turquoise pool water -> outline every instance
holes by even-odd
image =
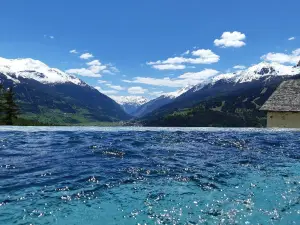
[[[45,128],[1,127],[0,132],[0,224],[8,225],[13,224],[129,224],[300,224],[300,132],[295,130],[287,130],[179,128],[131,128],[57,127]]]

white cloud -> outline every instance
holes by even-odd
[[[51,35],[46,35],[45,33],[44,38],[47,38],[54,39],[55,37]]]
[[[285,63],[289,63],[291,62],[290,57],[289,55],[282,53],[269,53],[267,54],[262,56],[261,59],[264,60],[274,62]]]
[[[168,64],[161,64],[159,65],[153,65],[153,68],[160,70],[181,70],[186,68],[186,66],[184,65]]]
[[[300,60],[300,48],[295,50],[290,54],[280,53],[269,53],[262,56],[261,59],[267,61],[271,62],[275,62],[285,64],[297,64]]]
[[[109,63],[108,65],[104,65],[98,60],[95,60],[88,62],[85,64],[89,67],[85,68],[71,69],[65,71],[70,74],[83,76],[90,77],[99,77],[103,76],[101,74],[105,72],[103,71],[110,71],[110,68],[108,67]]]
[[[161,96],[164,92],[162,91],[153,91],[155,92],[150,92],[149,95],[157,97]]]
[[[246,35],[240,32],[236,31],[232,32],[224,32],[221,37],[221,39],[216,39],[214,42],[215,46],[219,46],[223,48],[232,47],[238,48],[246,45],[247,44],[243,41],[246,39]]]
[[[108,69],[106,69],[102,71],[102,72],[106,74],[115,75],[115,74],[120,72],[117,68],[110,63],[106,65],[110,68]]]
[[[210,64],[218,62],[220,60],[220,56],[216,55],[215,53],[208,49],[201,49],[190,52],[190,51],[185,52],[188,54],[192,54],[195,58],[190,58],[181,56],[179,57],[175,57],[169,58],[165,60],[159,60],[155,62],[147,62],[147,65],[151,65],[153,68],[161,70],[173,70],[184,69],[187,67],[183,64]]]
[[[101,77],[101,74],[95,73],[89,69],[85,68],[80,68],[76,69],[70,69],[65,71],[66,73],[74,75],[78,75],[88,77]]]
[[[206,79],[213,76],[217,75],[219,72],[215,70],[211,69],[204,69],[203,71],[197,72],[191,72],[185,73],[179,76],[178,78],[185,79],[192,81],[196,80],[197,81],[205,80]]]
[[[137,83],[151,85],[158,86],[175,87],[179,87],[184,86],[177,80],[173,80],[168,77],[162,78],[143,77],[142,77],[135,77],[132,81],[128,80],[123,80],[124,82],[131,83]]]
[[[242,65],[237,65],[233,67],[235,69],[242,70],[246,69],[246,66]]]
[[[92,71],[94,73],[98,73],[106,69],[108,67],[106,65],[102,65],[100,66],[90,66],[88,69]]]
[[[180,64],[185,63],[187,62],[185,58],[183,57],[172,57],[174,58],[169,58],[166,60],[159,60],[155,62],[147,62],[147,65],[152,65],[167,64]]]
[[[108,64],[110,68],[110,70],[114,73],[119,73],[120,72],[119,69],[118,69],[110,63],[111,64]]]
[[[113,75],[116,73],[114,73],[109,70],[103,70],[103,73]]]
[[[78,54],[77,50],[75,49],[71,50],[70,49],[69,53],[76,54]]]
[[[194,52],[193,50],[192,55],[199,57],[195,59],[188,59],[189,63],[194,64],[210,64],[218,62],[220,60],[220,56],[216,55],[215,53],[208,49],[200,49],[195,51]]]
[[[93,61],[86,63],[89,67],[88,69],[94,73],[100,73],[100,72],[105,70],[107,67],[106,65],[102,65],[100,61],[98,60],[93,60]]]
[[[98,80],[97,82],[101,84],[106,83],[108,82],[104,80]]]
[[[120,90],[124,90],[124,88],[118,85],[113,85],[108,83],[105,85],[115,90],[122,91]]]
[[[98,60],[94,60],[85,64],[89,65],[87,66],[100,66],[101,64],[102,63]]]
[[[113,95],[118,94],[118,91],[114,90],[104,90],[100,87],[98,86],[93,87],[98,90],[100,92],[106,95]]]
[[[182,56],[190,54],[190,50],[188,50],[186,51],[182,54]]]
[[[295,40],[297,38],[293,37],[288,38],[289,41]]]
[[[136,77],[132,80],[123,80],[124,82],[131,83],[135,83],[151,85],[157,86],[174,87],[183,87],[189,85],[193,85],[198,84],[202,82],[208,78],[212,77],[218,74],[219,72],[215,70],[211,69],[206,69],[204,70],[199,72],[191,73],[193,72],[185,73],[174,79],[168,78],[170,77],[161,78],[141,77]]]
[[[149,90],[143,88],[139,86],[135,86],[137,87],[132,87],[128,88],[128,93],[133,94],[143,94]]]
[[[85,53],[80,56],[81,59],[85,59],[85,60],[95,57],[90,53]]]
[[[300,48],[297,49],[292,52],[292,54],[296,56],[300,56]]]

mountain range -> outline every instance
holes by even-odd
[[[139,101],[137,100],[144,97],[137,96],[129,97],[131,96],[118,97],[117,102],[122,105],[127,112],[137,118],[150,117],[160,111],[175,109],[185,107],[191,107],[202,99],[201,96],[203,92],[208,92],[207,89],[214,90],[216,83],[218,87],[220,83],[232,85],[232,87],[227,87],[229,92],[234,89],[234,86],[250,87],[252,83],[259,80],[263,80],[263,78],[270,79],[277,77],[282,77],[285,79],[300,73],[299,66],[291,67],[293,66],[287,66],[276,63],[272,63],[262,62],[247,69],[234,71],[236,72],[215,75],[204,80],[196,85],[189,85],[175,92],[165,93],[158,97],[149,101]],[[218,92],[214,93],[209,93],[209,98],[219,94]],[[240,85],[244,83],[246,85]]]
[[[265,113],[259,111],[260,106],[266,101],[281,82],[286,79],[297,78],[297,75],[300,75],[300,66],[286,66],[279,64],[262,62],[247,69],[225,74],[221,74],[207,79],[189,89],[179,96],[142,117],[143,125],[166,126],[265,126]]]
[[[187,86],[183,88],[178,90],[179,91],[171,92],[163,94],[157,98],[153,99],[152,100],[147,102],[136,109],[132,114],[134,116],[138,118],[144,117],[146,115],[167,104],[172,102],[173,101],[178,97],[194,86]]]
[[[195,85],[189,85],[175,92],[165,93],[154,99],[150,100],[141,96],[114,96],[108,97],[78,78],[54,68],[48,66],[40,61],[31,59],[8,59],[0,58],[0,81],[6,87],[13,87],[20,107],[22,118],[39,121],[44,123],[61,125],[72,124],[98,124],[104,122],[116,122],[134,119],[147,126],[265,126],[265,113],[259,110],[260,106],[266,101],[282,81],[300,76],[300,63],[296,66],[287,66],[275,63],[263,62],[243,70],[237,70],[231,73],[220,74],[210,77]]]
[[[134,115],[138,108],[143,105],[150,101],[146,98],[141,96],[111,96],[111,98],[115,100],[117,103],[121,105],[125,112],[131,115]]]
[[[65,73],[57,69],[49,67],[40,61],[31,59],[8,59],[0,58],[0,79],[4,87],[13,87],[21,109],[21,116],[29,119],[51,124],[87,124],[96,123],[100,121],[105,121],[110,122],[130,119],[131,117],[124,111],[120,105],[110,98],[76,77]]]

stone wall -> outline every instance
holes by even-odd
[[[268,112],[267,119],[267,127],[290,128],[300,128],[300,112]]]

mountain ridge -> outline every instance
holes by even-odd
[[[83,86],[88,85],[78,78],[72,75],[70,75],[60,70],[55,68],[51,68],[44,63],[40,61],[29,58],[7,59],[0,57],[0,72],[5,75],[10,79],[15,82],[19,82],[18,78],[21,77],[29,79],[33,79],[41,83],[45,84],[64,83],[68,83],[68,82]]]
[[[261,62],[246,69],[242,70],[238,70],[234,72],[230,73],[220,73],[212,77],[210,77],[198,84],[194,85],[188,85],[174,92],[166,93],[163,94],[157,98],[152,100],[145,104],[139,107],[133,115],[139,118],[149,115],[156,110],[159,110],[159,108],[163,108],[167,105],[175,101],[174,106],[178,100],[184,97],[182,96],[192,95],[208,85],[213,85],[219,82],[228,83],[226,82],[238,83],[251,82],[255,80],[259,79],[265,76],[282,76],[280,75],[286,73],[291,76],[292,76],[300,73],[300,68],[289,66],[287,66],[276,63]],[[188,107],[192,105],[187,103]]]
[[[17,98],[21,108],[23,117],[49,124],[82,124],[102,122],[110,122],[130,119],[131,117],[122,109],[120,105],[110,98],[76,77],[65,73],[57,69],[48,67],[47,65],[38,60],[28,59],[21,59],[11,60],[0,58],[0,79],[2,84],[6,87],[13,87]]]
[[[144,104],[150,101],[146,98],[142,96],[110,96],[110,97],[123,107],[124,111],[129,114],[131,115],[135,115],[134,114],[139,107]]]
[[[162,94],[162,95],[157,98],[153,99],[137,108],[136,110],[132,115],[139,118],[144,116],[161,107],[162,106],[171,102],[194,86],[192,85],[188,85],[176,91]]]
[[[233,83],[228,83],[223,86],[222,82],[207,88],[193,105],[190,106],[177,104],[174,108],[169,106],[163,107],[141,119],[142,124],[146,126],[219,126],[242,127],[264,127],[266,124],[266,112],[260,111],[260,108],[282,82],[289,79],[299,79],[300,75],[296,75],[291,77],[278,76],[261,78],[249,83],[240,83],[232,89],[229,88]],[[210,94],[216,91],[220,91],[218,95],[211,96]]]
[[[177,116],[181,115],[180,112],[190,108],[191,112],[193,107],[196,107],[202,104],[209,105],[218,99],[218,104],[212,107],[223,107],[223,101],[231,102],[233,109],[237,103],[245,106],[246,104],[241,103],[237,96],[245,96],[246,92],[249,96],[245,98],[251,99],[252,97],[250,90],[255,93],[258,88],[262,93],[264,89],[267,94],[263,94],[263,97],[256,93],[256,98],[267,100],[270,94],[269,85],[271,85],[273,90],[284,80],[294,78],[299,78],[300,68],[268,63],[261,63],[251,67],[248,70],[240,71],[234,74],[220,74],[200,84],[196,85],[169,103],[162,106],[141,118],[145,121],[156,121],[156,125],[162,126],[175,124],[178,117],[174,116],[177,112]],[[224,114],[221,116],[220,112],[216,113],[206,109],[199,114],[207,118],[206,113],[216,114],[224,118]],[[260,115],[257,117],[263,117],[261,113],[250,104],[248,105],[250,111],[251,109],[255,115]],[[169,114],[169,119],[172,118],[172,123],[163,123],[165,117],[168,117]],[[235,118],[235,113],[229,110],[231,118]],[[227,98],[231,95],[233,99],[236,99],[236,103]],[[155,124],[155,122],[145,122],[145,124]],[[199,123],[198,125],[204,126],[206,123]],[[283,75],[282,73],[288,73]],[[241,109],[246,110],[247,108]]]

